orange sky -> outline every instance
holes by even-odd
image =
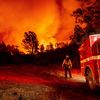
[[[68,37],[73,33],[73,29],[75,24],[74,22],[74,18],[72,17],[71,16],[72,10],[73,12],[76,8],[80,7],[79,2],[78,4],[77,0],[0,0],[0,41],[2,41],[2,40],[9,44],[12,44],[20,46],[21,49],[21,45],[23,37],[25,31],[34,31],[37,35],[40,43],[46,43],[44,44],[54,41],[52,42],[59,41],[67,41]]]

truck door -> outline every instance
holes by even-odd
[[[97,68],[99,76],[99,84],[100,82],[100,34],[97,38],[97,53],[98,55],[97,60],[98,58],[97,62],[98,68]]]

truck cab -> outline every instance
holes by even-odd
[[[90,35],[84,42],[80,47],[79,50],[80,54],[80,58],[81,72],[83,76],[84,74],[86,81],[87,85],[92,89],[93,89],[98,85],[100,85],[100,34],[96,34],[94,35]]]

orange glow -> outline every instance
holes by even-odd
[[[59,41],[69,41],[69,36],[73,34],[73,30],[75,25],[75,21],[73,17],[71,15],[73,11],[79,7],[80,7],[79,3],[75,0],[69,0],[65,1],[67,0],[62,0],[62,10],[60,12],[60,23],[57,33],[56,32],[55,36],[59,43]]]
[[[21,50],[24,50],[21,44],[24,34],[24,32],[29,31],[33,31],[36,33],[40,44],[48,45],[50,42],[54,44],[57,42],[62,41],[69,41],[69,36],[72,35],[75,24],[74,18],[71,15],[74,10],[79,7],[80,7],[80,3],[75,0],[42,0],[42,3],[41,0],[0,0],[0,41],[4,40],[7,44],[11,44],[18,45]]]

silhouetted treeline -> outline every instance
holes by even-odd
[[[65,54],[66,56],[67,47],[61,49],[61,48],[50,50],[43,52],[42,52],[35,54],[23,54],[20,52],[19,51],[17,47],[15,46],[6,45],[3,41],[1,44],[0,42],[0,65],[13,64],[28,64],[26,63],[30,64],[28,63],[37,64],[42,64],[44,65],[52,63],[56,63],[61,62],[64,58]]]
[[[68,48],[69,47],[64,47],[66,48],[59,48],[57,49],[44,52],[40,52],[40,53],[34,55],[28,54],[24,55],[20,55],[20,58],[22,58],[24,64],[28,64],[32,63],[30,64],[42,65],[46,65],[58,63],[61,63],[66,55],[67,52],[66,52]]]
[[[29,64],[38,65],[42,65],[46,66],[50,64],[59,64],[57,63],[61,64],[67,53],[69,55],[73,63],[74,68],[75,67],[78,67],[79,66],[79,55],[77,47],[78,49],[78,47],[74,45],[69,45],[68,47],[68,45],[64,47],[60,48],[52,49],[53,50],[48,50],[44,52],[39,52],[36,54],[25,54],[20,52],[16,46],[14,46],[6,45],[3,41],[0,45],[0,65],[16,64],[18,65],[19,64]],[[77,64],[78,66],[76,66]]]
[[[7,47],[3,41],[0,45],[0,63],[1,65],[6,63],[10,63],[11,61],[11,55],[7,48]]]
[[[11,45],[12,46],[8,45],[7,45],[3,42],[1,42],[0,45],[0,65],[2,65],[11,64],[13,61],[13,56],[18,56],[20,53],[17,46]]]

